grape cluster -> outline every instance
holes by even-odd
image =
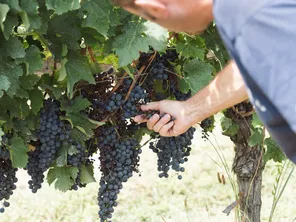
[[[187,161],[191,151],[191,147],[193,136],[196,128],[191,127],[188,131],[181,135],[176,137],[163,137],[156,135],[157,141],[151,142],[149,147],[152,151],[156,153],[158,157],[158,171],[160,172],[159,176],[160,178],[165,177],[167,179],[169,170],[172,169],[177,172],[184,172],[185,168],[180,166]],[[182,175],[178,175],[178,179],[182,179]]]
[[[10,158],[10,154],[8,149],[6,149],[6,147],[9,141],[8,142],[8,138],[5,134],[3,137],[2,135],[2,141],[0,143],[0,158],[3,159],[8,159]]]
[[[122,104],[123,106],[124,100],[124,99],[122,95],[120,94],[114,93],[111,97],[110,99],[105,106],[107,111],[111,111],[116,110],[121,107]]]
[[[191,97],[191,93],[190,89],[187,93],[182,93],[181,91],[177,90],[175,90],[175,94],[174,92],[175,98],[179,101],[185,101]]]
[[[13,190],[17,189],[15,183],[18,181],[16,177],[16,173],[17,169],[13,167],[10,159],[6,159],[0,158],[0,201],[3,201],[3,207],[0,208],[0,213],[4,213],[5,210],[4,207],[9,207],[10,203],[4,200],[9,200],[10,196],[13,194]]]
[[[117,201],[118,195],[120,191],[123,187],[123,183],[128,181],[128,179],[133,176],[133,172],[137,172],[139,161],[139,154],[141,153],[141,149],[137,149],[138,144],[136,140],[133,139],[125,140],[118,141],[110,147],[110,143],[100,147],[100,154],[101,168],[102,176],[100,182],[100,187],[98,193],[98,202],[100,209],[98,213],[101,219],[101,222],[107,221],[111,219],[114,209],[117,205]]]
[[[151,70],[152,71],[150,71],[154,78],[154,79],[159,80],[166,80],[168,79],[168,75],[165,70],[166,68],[164,64],[160,62],[158,62],[154,64]]]
[[[86,161],[88,156],[87,155],[87,150],[86,146],[81,145],[81,144],[76,142],[72,140],[70,140],[71,144],[71,148],[74,149],[75,152],[72,154],[68,151],[68,155],[67,159],[68,161],[68,165],[74,166],[75,167],[79,167]]]
[[[44,106],[40,113],[40,124],[38,130],[38,136],[41,144],[38,144],[33,152],[29,152],[29,161],[27,165],[27,171],[31,178],[29,182],[29,187],[35,194],[40,187],[44,179],[44,173],[50,166],[55,160],[55,156],[58,150],[63,144],[67,140],[69,139],[70,135],[69,131],[69,127],[65,127],[65,125],[59,118],[59,102],[50,99],[45,101],[44,102]]]
[[[77,191],[79,188],[87,187],[85,186],[87,185],[82,183],[80,177],[81,179],[81,172],[79,169],[78,174],[74,182],[74,183],[70,189],[71,190]]]
[[[123,111],[123,119],[127,119],[135,116],[141,113],[139,109],[139,105],[142,104],[147,103],[148,101],[148,94],[141,86],[137,85],[136,85],[131,92],[128,99],[124,104],[122,107]],[[130,79],[126,79],[124,82],[124,87],[123,92],[126,94],[131,84],[131,80]]]

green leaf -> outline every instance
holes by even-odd
[[[141,34],[145,31],[143,24],[139,22],[137,23],[131,23],[131,22],[127,25],[125,33],[116,37],[115,41],[113,43],[113,48],[114,46],[116,52],[119,57],[119,65],[121,66],[125,66],[127,65],[139,57],[139,51],[146,52],[149,50],[149,46],[147,43],[147,39]]]
[[[221,125],[223,132],[221,132],[225,135],[230,136],[234,136],[238,133],[239,127],[239,126],[230,119],[229,118],[223,117],[221,120]]]
[[[2,129],[1,127],[0,129],[0,142],[2,142],[2,136],[6,135],[5,134]]]
[[[97,125],[92,123],[87,117],[81,114],[67,113],[67,118],[69,118],[73,124],[73,126],[77,128],[84,133],[89,138],[91,138],[93,134],[93,129],[97,128]]]
[[[264,159],[265,163],[270,160],[273,160],[274,162],[278,162],[280,163],[287,159],[285,155],[281,149],[272,138],[266,138],[264,142],[264,145],[265,143],[267,149],[264,155]]]
[[[10,37],[7,41],[3,39],[0,39],[0,53],[4,55],[8,56],[14,59],[20,58],[24,58],[26,54],[23,46],[19,39],[15,37]]]
[[[0,4],[0,26],[3,33],[4,31],[4,24],[3,24],[6,19],[7,14],[10,8],[9,7],[7,4]]]
[[[35,85],[37,84],[40,79],[41,78],[37,75],[28,75],[26,76],[21,76],[19,79],[21,85],[23,89],[27,90],[31,90],[34,89]]]
[[[79,153],[79,152],[76,146],[72,145],[70,146],[69,146],[68,150],[68,154],[71,156]]]
[[[144,23],[145,29],[146,27],[145,34],[147,37],[147,43],[154,48],[154,50],[158,51],[159,52],[165,52],[165,51],[167,47],[167,40],[169,36],[168,30],[164,28],[157,24],[153,22],[147,21],[149,22]]]
[[[83,164],[80,168],[80,180],[82,184],[88,184],[93,182],[97,182],[96,181],[94,177],[94,166],[92,165],[84,166]]]
[[[21,7],[23,11],[20,14],[24,23],[24,25],[28,31],[29,27],[31,30],[35,29],[39,29],[42,25],[42,20],[40,16],[39,15],[39,10],[38,12],[39,5],[37,1],[35,0],[19,0],[20,4],[20,8]]]
[[[122,34],[116,37],[113,44],[113,48],[115,49],[116,53],[119,57],[119,64],[121,67],[126,66],[139,57],[139,51],[144,52],[149,52],[149,45],[151,45],[157,49],[162,50],[166,49],[166,42],[168,34],[166,30],[159,27],[154,24],[148,22],[144,23],[138,22],[129,22],[125,27],[125,33]]]
[[[255,147],[257,145],[261,145],[263,141],[263,132],[262,128],[256,128],[252,133],[248,140],[248,145],[251,147]]]
[[[17,92],[20,86],[19,85],[19,77],[23,74],[22,70],[20,66],[14,63],[4,61],[0,61],[0,76],[5,76],[9,79],[10,85],[10,86],[7,91],[7,94],[11,97],[13,97]]]
[[[178,78],[177,82],[178,80],[178,89],[183,93],[187,93],[190,89],[190,87],[188,83],[183,79]]]
[[[22,168],[26,167],[28,160],[28,155],[27,153],[28,149],[24,142],[21,138],[17,137],[16,137],[11,140],[10,155],[13,167],[18,168]]]
[[[68,82],[67,87],[67,91],[70,98],[72,98],[73,94],[73,87],[78,81],[83,80],[84,80],[92,84],[96,83],[95,82],[94,78],[90,70],[89,62],[88,62],[87,58],[81,55],[73,53],[69,53],[71,54],[68,54],[68,61],[65,66],[66,67]]]
[[[78,168],[74,167],[57,167],[50,169],[47,176],[47,180],[50,186],[54,181],[55,183],[55,189],[59,190],[63,192],[70,190],[70,189],[74,183],[75,180],[78,174]]]
[[[197,60],[199,59],[194,59],[184,66],[184,70],[187,74],[185,78],[186,81],[190,86],[193,92],[197,92],[206,86],[213,78],[212,74],[213,72],[213,68],[210,64]]]
[[[252,116],[252,126],[255,128],[263,126],[263,124],[257,113],[254,113]]]
[[[187,58],[199,58],[200,60],[204,60],[205,54],[205,50],[202,48],[198,47],[198,46],[195,39],[190,39],[186,41],[183,41],[177,42],[176,47],[176,51],[183,56]]]
[[[77,142],[81,144],[84,144],[86,140],[87,141],[89,138],[89,136],[84,133],[83,133],[79,130],[76,128],[74,128],[71,132],[71,139],[72,139]]]
[[[58,167],[62,167],[67,165],[67,156],[68,152],[67,154],[68,147],[64,146],[63,146],[59,149],[58,154],[56,160],[56,166]]]
[[[64,1],[58,0],[46,0],[46,6],[48,10],[55,10],[55,13],[59,15],[65,13],[69,11],[76,10],[80,8],[80,1],[78,0],[62,0]]]
[[[61,103],[61,110],[62,110],[68,113],[78,113],[83,110],[84,110],[90,106],[91,106],[91,104],[88,100],[80,96],[78,97],[76,97],[72,100],[62,100]]]
[[[29,115],[30,109],[27,103],[27,100],[25,99],[16,98],[12,99],[11,98],[7,96],[3,96],[0,100],[0,112],[8,111],[12,117],[15,117],[20,119],[24,119]]]
[[[42,92],[37,88],[34,88],[36,89],[30,91],[29,93],[29,97],[31,101],[31,109],[34,114],[37,115],[40,110],[43,106],[43,101],[44,97]]]
[[[109,27],[109,15],[112,8],[109,2],[110,1],[102,0],[94,0],[90,1],[86,1],[86,2],[82,4],[81,9],[83,15],[83,19],[82,26],[85,27],[93,28],[94,29],[99,33],[105,36],[107,34]]]
[[[3,95],[3,90],[4,92],[8,90],[10,86],[10,82],[8,78],[9,77],[3,76],[5,75],[0,75],[0,97],[4,96]]]
[[[40,51],[36,46],[32,45],[26,51],[26,55],[24,58],[17,60],[20,62],[22,62],[26,64],[26,74],[33,74],[38,70],[42,69],[43,65],[43,63],[40,55]]]
[[[3,34],[6,40],[8,40],[12,31],[13,27],[17,25],[18,21],[18,17],[13,15],[8,14],[5,21],[4,22],[3,28],[4,26]]]

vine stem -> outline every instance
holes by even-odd
[[[111,93],[111,94],[117,91],[117,90],[122,84],[126,76],[127,77],[128,77],[128,73],[125,72],[123,76],[121,77],[119,81],[112,90]]]
[[[138,70],[133,81],[125,98],[125,101],[129,99],[130,95],[138,80],[139,76],[140,77],[139,73],[140,74],[144,71],[145,67],[146,66],[142,66],[139,71]]]
[[[87,46],[87,49],[91,57],[91,59],[93,63],[97,63],[97,62],[94,55],[92,48],[89,46]]]
[[[180,78],[183,79],[185,78],[179,74],[178,74],[167,69],[165,69],[165,71],[175,75]]]

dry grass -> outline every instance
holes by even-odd
[[[141,165],[142,177],[134,176],[124,187],[123,191],[119,197],[119,205],[114,214],[113,222],[209,222],[222,222],[235,221],[234,212],[227,216],[222,212],[227,205],[234,201],[234,193],[227,177],[224,169],[219,167],[214,161],[221,164],[217,155],[212,145],[207,142],[202,141],[199,133],[197,133],[194,143],[193,152],[185,166],[186,170],[181,181],[173,174],[169,179],[158,179],[156,168],[156,158],[152,152],[147,148],[144,149],[141,161]],[[76,192],[72,192],[62,193],[50,188],[45,184],[43,189],[36,194],[32,194],[27,187],[27,182],[28,178],[25,172],[19,171],[19,177],[21,180],[18,185],[18,189],[11,199],[11,207],[7,209],[6,213],[0,216],[0,222],[28,222],[26,221],[43,222],[49,221],[78,222],[83,221],[88,222],[99,221],[97,214],[98,209],[96,200],[98,185],[94,183]],[[294,173],[278,205],[273,221],[278,222],[292,222],[296,215],[296,181]],[[272,190],[277,171],[274,163],[269,163],[264,174],[262,197],[263,202],[262,211],[262,221],[267,221],[272,203]],[[233,146],[227,137],[217,136],[216,138],[226,157],[230,168],[233,156]],[[226,185],[219,184],[217,177],[217,171],[226,176]],[[99,179],[99,173],[97,169],[95,178]],[[222,135],[217,128],[215,135]]]

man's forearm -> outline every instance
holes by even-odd
[[[232,106],[247,99],[248,98],[247,91],[245,85],[238,68],[233,60],[231,61],[216,77],[210,84],[196,94],[190,99],[185,102],[186,115],[191,119],[192,125],[224,109]]]

